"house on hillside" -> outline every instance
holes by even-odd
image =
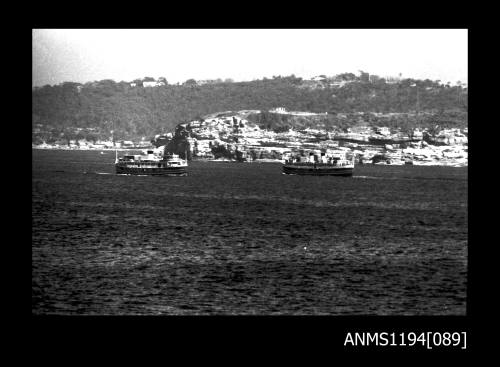
[[[320,76],[316,76],[310,79],[313,81],[325,81],[327,79],[325,75],[318,75]]]
[[[120,144],[121,142],[121,147],[132,147],[134,146],[134,142],[132,141],[121,141]]]
[[[387,127],[376,127],[375,130],[376,133],[380,135],[387,136],[391,134],[390,129]]]
[[[398,77],[388,76],[387,76],[384,78],[386,83],[389,84],[397,84],[401,82],[402,78],[401,79],[402,75],[401,72]]]
[[[279,107],[275,108],[268,111],[274,113],[279,113],[283,114],[287,113],[285,108],[283,107]]]
[[[222,80],[210,79],[206,79],[208,80],[198,80],[196,84],[200,86],[208,84],[213,84],[222,83]]]
[[[158,81],[144,81],[143,83],[143,87],[153,87],[164,86],[165,84],[164,82]]]
[[[338,81],[334,81],[329,84],[332,87],[338,88],[342,88],[344,85],[348,83],[348,81],[342,80]]]

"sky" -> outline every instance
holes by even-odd
[[[295,75],[304,78],[322,75],[332,76],[344,72],[351,72],[358,75],[360,70],[381,76],[397,76],[401,73],[403,78],[440,80],[445,83],[467,82],[468,56],[468,37],[466,29],[32,29],[32,86],[54,85],[64,82],[84,83],[111,78],[116,81],[130,81],[148,76],[156,78],[165,77],[170,84],[180,83],[192,78],[197,80],[230,78],[236,81],[247,81],[266,77]]]

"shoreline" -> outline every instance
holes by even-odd
[[[70,147],[72,148],[56,146],[58,147],[48,147],[32,146],[32,149],[37,150],[54,150],[75,151],[99,151],[104,152],[125,151],[137,151],[146,149],[150,149],[149,147],[127,148],[76,148]]]
[[[149,149],[147,147],[135,148],[88,148],[82,149],[76,148],[54,147],[42,147],[32,146],[32,150],[53,150],[76,151],[90,151],[101,152],[126,151],[136,151],[145,149]],[[262,159],[251,161],[247,161],[239,162],[235,160],[223,159],[193,159],[192,162],[204,162],[227,163],[283,163],[283,161],[275,159]],[[460,168],[463,167],[468,167],[468,163],[459,162],[455,163],[434,161],[427,161],[415,161],[410,165],[419,166],[431,166],[454,167]],[[377,163],[376,164],[370,163],[356,163],[359,165],[368,165],[409,166],[403,163],[399,162],[395,164]]]

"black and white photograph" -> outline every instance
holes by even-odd
[[[163,28],[85,29],[32,28],[32,316],[467,316],[468,272],[468,29],[287,29]]]

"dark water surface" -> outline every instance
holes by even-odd
[[[402,166],[356,166],[354,178],[293,176],[282,175],[280,164],[191,162],[188,177],[143,177],[114,175],[114,152],[32,150],[32,313],[37,314],[243,314],[414,315],[465,314],[467,269],[467,168]]]

